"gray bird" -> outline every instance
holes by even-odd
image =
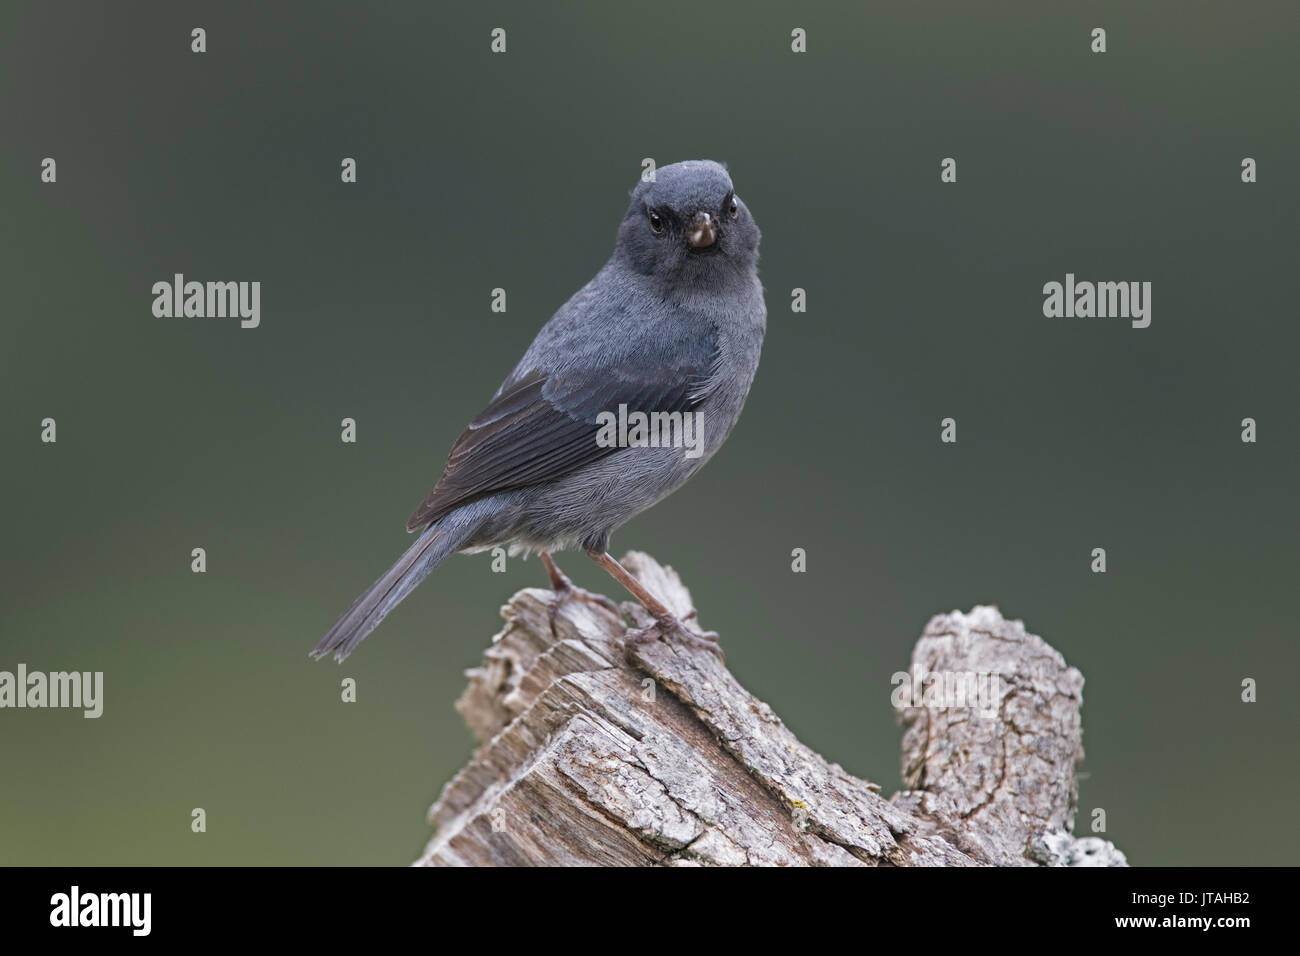
[[[407,523],[407,530],[421,533],[404,555],[351,605],[311,652],[316,660],[332,653],[340,662],[428,575],[451,554],[507,546],[511,554],[540,552],[559,602],[571,597],[615,608],[609,600],[575,587],[556,567],[549,552],[580,547],[634,595],[654,618],[654,626],[627,634],[632,641],[671,636],[717,650],[716,634],[691,632],[607,552],[613,531],[678,488],[720,448],[738,419],[758,366],[767,313],[757,272],[759,230],[724,167],[712,161],[690,161],[659,168],[653,181],[641,181],[634,189],[611,256],[600,271],[551,317],[487,406],[454,443],[441,478]],[[623,406],[630,413],[687,413],[702,429],[695,452],[637,441],[634,428],[611,443],[608,424]]]

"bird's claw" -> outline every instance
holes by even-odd
[[[720,646],[718,633],[710,631],[697,632],[688,629],[682,621],[694,619],[698,614],[693,610],[681,620],[669,615],[665,618],[656,618],[655,623],[647,627],[628,631],[625,635],[625,640],[629,645],[641,643],[661,637],[667,640],[671,637],[676,637],[694,646],[704,648],[716,654],[720,660],[725,661],[725,654]]]
[[[556,634],[555,619],[559,609],[569,600],[576,600],[605,608],[617,617],[621,613],[618,605],[607,597],[587,590],[577,586],[550,561],[546,561],[547,569],[550,576],[554,597],[550,600],[549,621],[552,633]]]
[[[552,602],[552,611],[556,610],[566,601],[571,599],[600,606],[615,614],[619,614],[619,608],[617,604],[606,596],[589,591],[570,583],[567,587],[563,587],[554,591],[555,597]]]

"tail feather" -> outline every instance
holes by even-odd
[[[318,660],[332,653],[337,661],[342,662],[360,642],[378,626],[389,612],[450,555],[460,548],[475,529],[476,523],[466,525],[452,520],[455,516],[449,516],[428,527],[397,562],[356,599],[350,607],[329,630],[310,653],[311,658]]]

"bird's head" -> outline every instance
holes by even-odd
[[[743,201],[738,197],[725,167],[713,161],[685,161],[657,168],[653,181],[641,181],[633,191],[628,209],[619,231],[616,253],[634,272],[676,281],[715,283],[732,275],[749,276],[757,264],[760,232]]]

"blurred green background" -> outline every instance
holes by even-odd
[[[0,711],[0,863],[66,864],[409,863],[430,836],[423,812],[473,749],[454,703],[515,589],[546,582],[536,560],[493,575],[488,555],[452,558],[340,668],[305,656],[336,616],[409,544],[402,523],[439,475],[447,451],[551,313],[604,262],[642,158],[724,160],[764,232],[762,270],[771,317],[763,362],[743,419],[724,451],[684,489],[616,534],[613,550],[644,549],[683,572],[708,626],[722,632],[732,670],[808,743],[851,771],[897,789],[899,741],[889,685],[931,614],[992,602],[1053,644],[1086,675],[1080,832],[1098,806],[1133,864],[1295,863],[1300,711],[1296,696],[1296,421],[1297,24],[1292,3],[952,3],[884,5],[697,4],[13,3],[0,12],[2,322],[0,328],[4,520],[0,558],[0,668],[104,671],[104,717],[62,711]],[[1069,272],[1083,279],[1152,281],[1153,324],[1042,317],[1042,285]],[[152,284],[177,272],[198,280],[261,280],[262,324],[152,317]],[[559,561],[579,583],[623,597],[584,556]],[[1258,159],[1260,183],[1240,183],[1241,157]],[[339,183],[343,156],[359,160],[358,184]],[[1259,703],[1240,703],[1242,678],[1260,680]],[[507,28],[508,53],[489,53],[489,30]],[[1092,27],[1107,28],[1109,53],[1089,52]],[[1259,421],[1258,445],[1238,440],[1244,416]],[[342,417],[358,420],[358,444],[339,442]],[[945,156],[958,159],[958,184],[938,182]],[[1107,548],[1109,573],[1089,572],[1092,548]],[[38,440],[43,417],[58,419],[58,444]],[[57,185],[38,181],[43,157],[58,160]],[[957,418],[958,444],[939,443],[944,416]],[[190,573],[191,548],[207,549],[208,574]],[[794,26],[808,30],[808,54],[789,52]],[[342,677],[358,680],[358,703],[340,703]],[[190,833],[191,808],[207,810],[208,834]],[[193,26],[207,29],[208,53],[189,52]],[[790,573],[793,547],[808,549],[808,573]],[[790,313],[794,286],[808,289],[808,313]],[[509,312],[489,312],[495,286],[508,289]]]

